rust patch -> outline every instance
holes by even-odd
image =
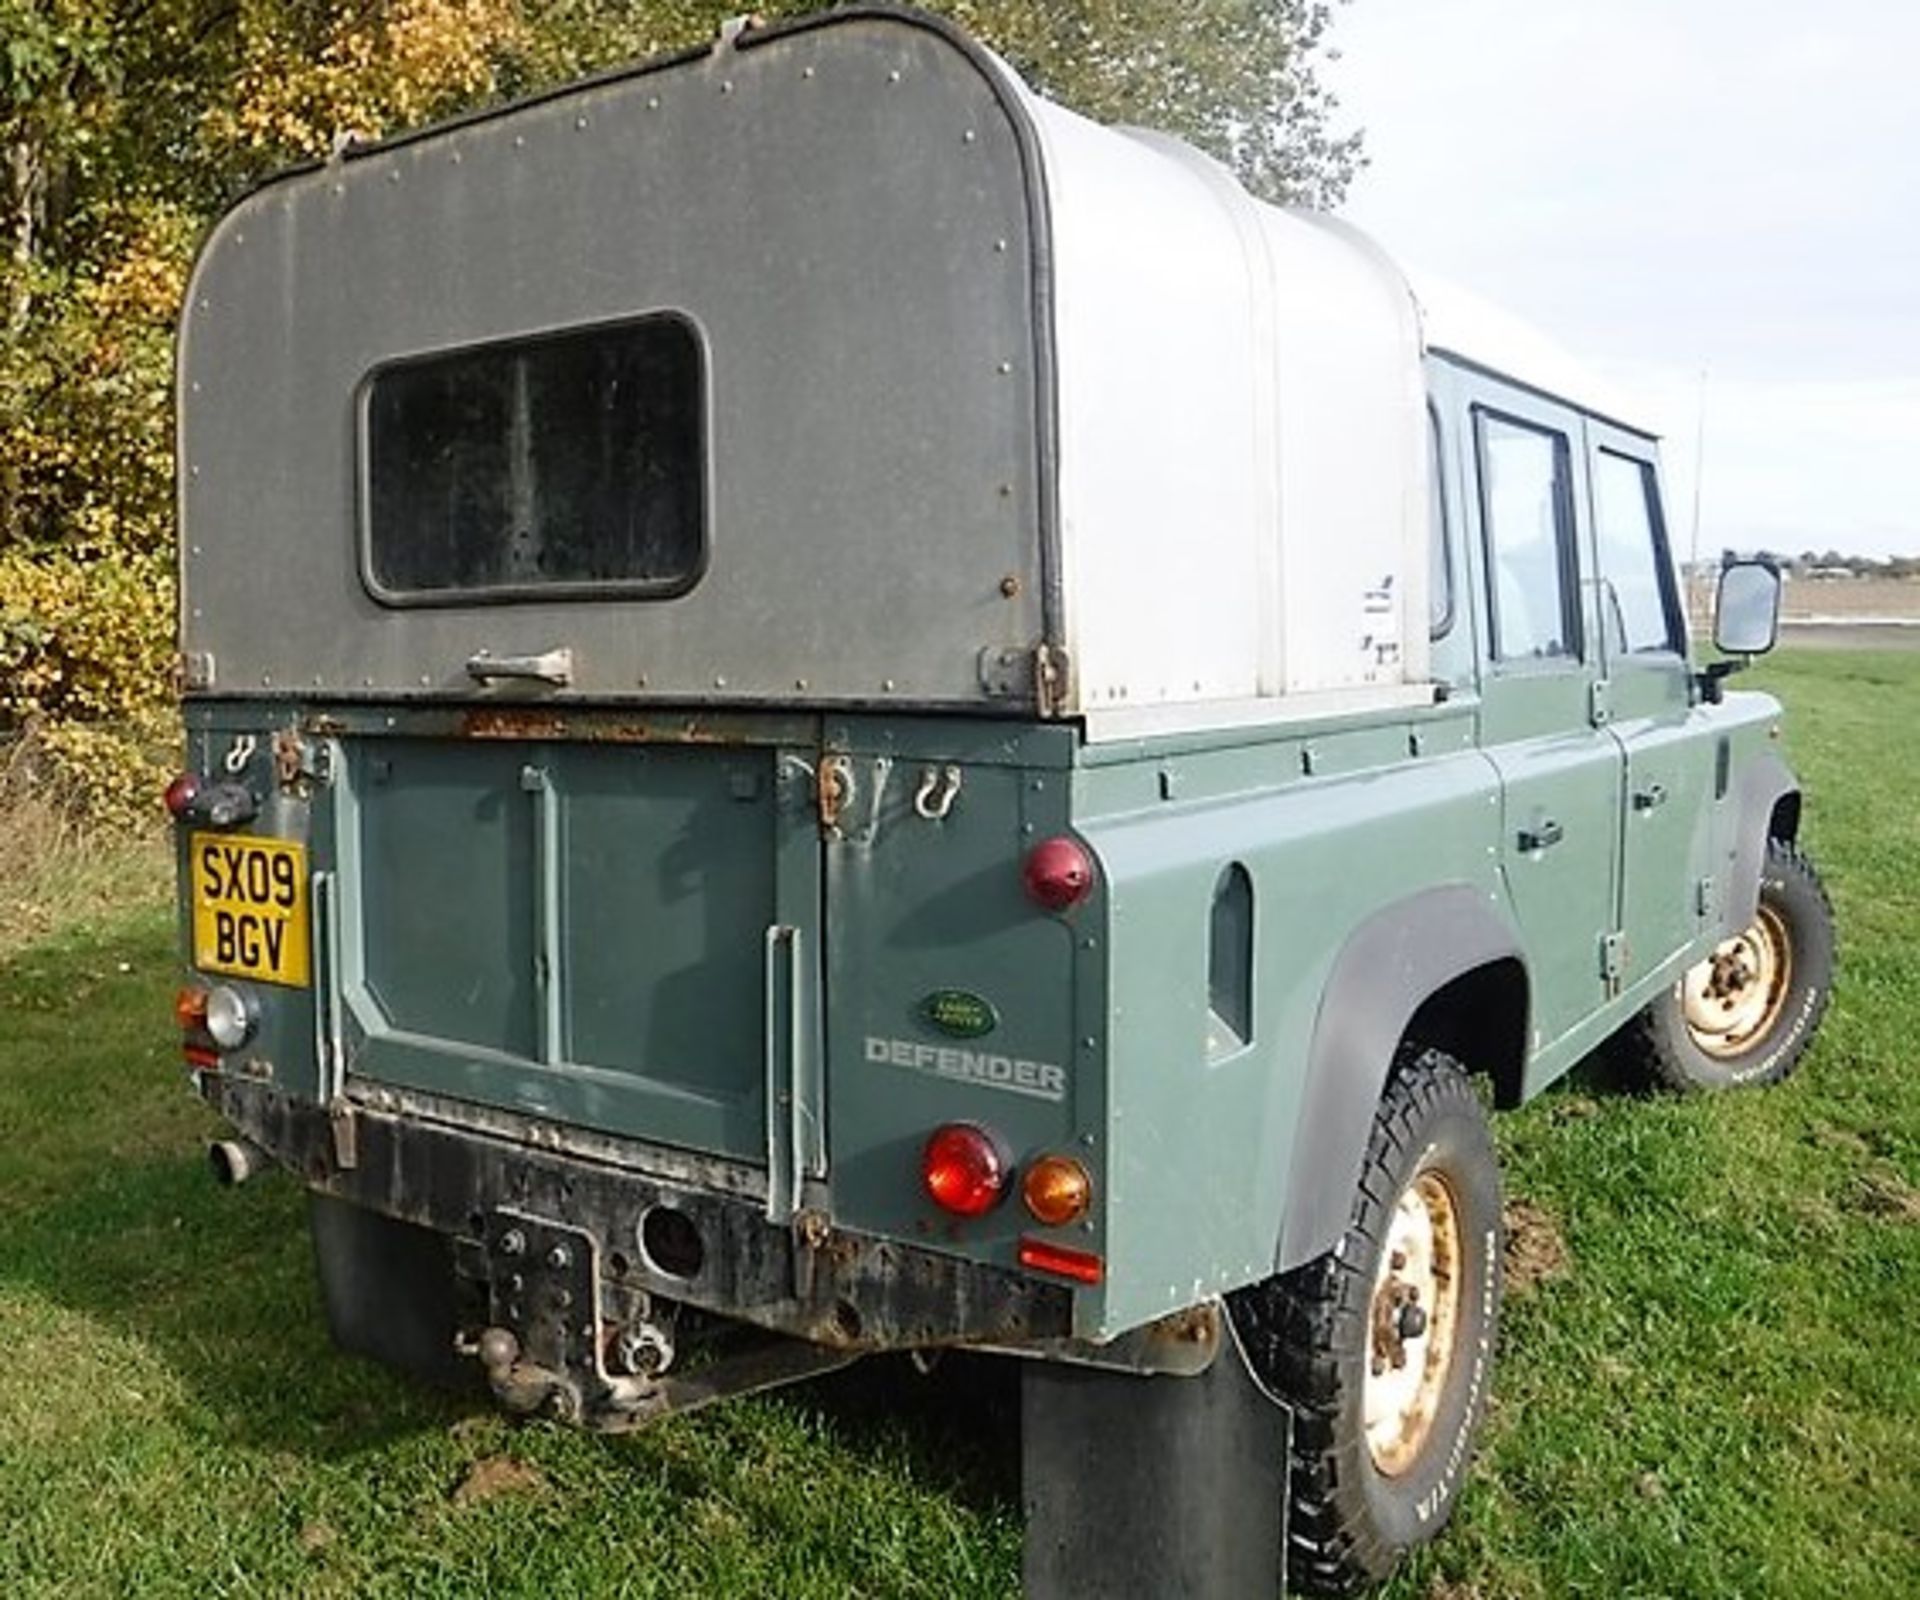
[[[567,719],[552,712],[505,706],[467,710],[461,715],[458,730],[461,736],[470,738],[521,740],[563,738],[568,734]]]
[[[491,705],[463,710],[457,724],[457,733],[464,738],[499,740],[572,740],[577,742],[623,744],[680,743],[719,746],[741,746],[750,742],[745,735],[728,725],[712,725],[695,718],[660,721],[622,717],[564,714],[538,707]]]
[[[272,737],[273,761],[277,784],[284,789],[294,789],[300,784],[306,765],[306,747],[295,727],[275,731]]]
[[[463,1480],[454,1489],[451,1497],[454,1504],[461,1505],[484,1502],[506,1494],[530,1494],[545,1491],[548,1482],[536,1468],[503,1455],[484,1457],[474,1463]]]
[[[1564,1274],[1570,1263],[1570,1255],[1556,1220],[1544,1209],[1525,1199],[1510,1199],[1502,1210],[1505,1235],[1503,1266],[1507,1293],[1523,1296],[1542,1282]]]

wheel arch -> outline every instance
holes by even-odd
[[[1777,752],[1763,748],[1743,769],[1736,784],[1735,836],[1732,842],[1729,878],[1724,902],[1723,933],[1730,938],[1748,926],[1756,916],[1768,842],[1775,839],[1791,843],[1797,840],[1801,813],[1801,791],[1797,778]]]
[[[1430,888],[1380,909],[1355,928],[1341,947],[1323,987],[1309,1045],[1305,1087],[1295,1127],[1285,1206],[1275,1252],[1276,1270],[1287,1271],[1329,1250],[1344,1231],[1375,1113],[1401,1043],[1412,1036],[1461,1056],[1472,1068],[1491,1072],[1498,1104],[1517,1103],[1526,1055],[1529,985],[1525,963],[1512,925],[1481,889],[1455,884]]]

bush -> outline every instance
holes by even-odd
[[[150,553],[101,557],[81,549],[0,551],[0,731],[28,732],[32,757],[18,771],[57,803],[105,823],[129,827],[154,816],[154,796],[177,746],[173,664],[174,579],[168,557]]]

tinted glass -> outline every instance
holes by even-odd
[[[676,318],[657,319],[457,352],[384,369],[371,384],[366,417],[369,575],[375,588],[393,599],[549,595],[570,585],[675,593],[692,583],[700,567],[705,523],[702,367],[693,330]]]
[[[1482,501],[1486,540],[1495,657],[1504,660],[1578,655],[1576,590],[1572,568],[1568,452],[1564,435],[1482,413],[1478,418]]]
[[[1602,591],[1607,639],[1616,653],[1677,650],[1671,570],[1660,523],[1653,466],[1603,449],[1594,457],[1594,486],[1599,567],[1605,583]]]

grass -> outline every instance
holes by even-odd
[[[175,961],[163,894],[122,865],[0,952],[0,1451],[0,1594],[906,1596],[1017,1593],[1019,1526],[1007,1373],[984,1362],[927,1385],[886,1364],[608,1442],[423,1393],[328,1348],[311,1279],[297,1191],[280,1179],[221,1194],[204,1177],[199,1146],[210,1120],[179,1088],[166,1025]],[[1577,1596],[1907,1597],[1920,1592],[1920,1337],[1920,1093],[1908,1066],[1919,1025],[1920,747],[1905,725],[1920,700],[1920,656],[1838,652],[1784,657],[1753,677],[1789,702],[1791,748],[1809,788],[1807,840],[1827,874],[1843,928],[1843,979],[1821,1038],[1796,1079],[1776,1090],[1703,1102],[1625,1092],[1595,1069],[1501,1122],[1520,1279],[1510,1297],[1490,1439],[1452,1533],[1388,1591],[1397,1600]],[[102,896],[125,887],[134,903],[107,915]]]
[[[124,923],[129,912],[165,906],[170,890],[167,846],[157,828],[148,833],[105,833],[86,829],[43,783],[30,782],[37,754],[31,739],[0,744],[0,961],[59,931]]]

